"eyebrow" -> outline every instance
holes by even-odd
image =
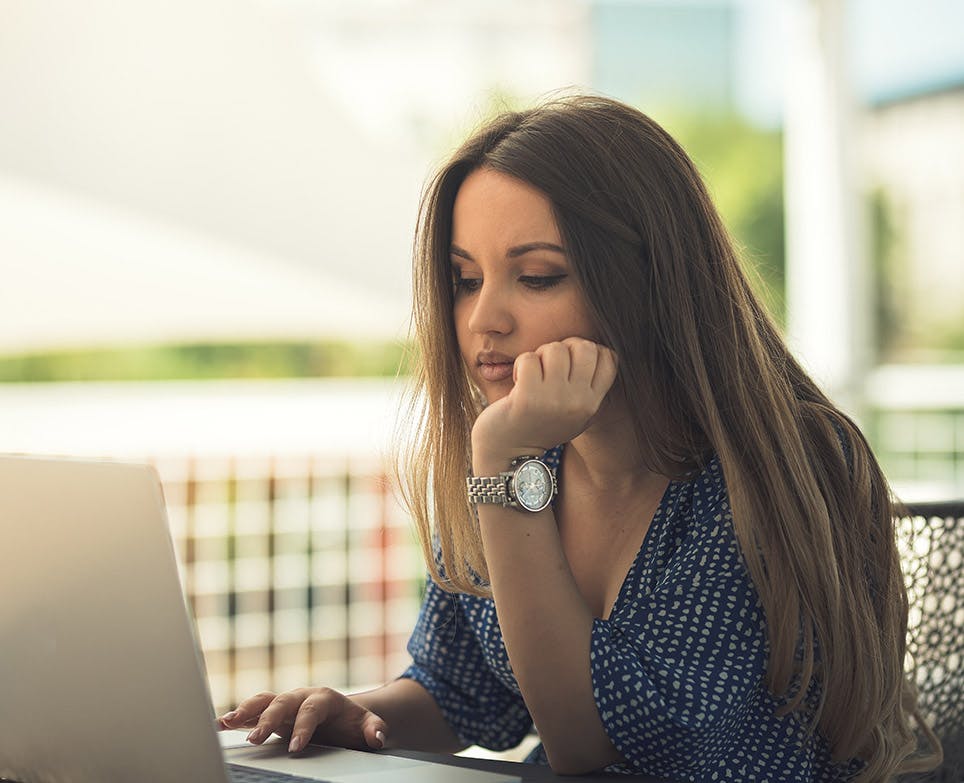
[[[507,251],[507,257],[511,258],[515,258],[537,250],[546,250],[565,255],[565,251],[561,246],[548,242],[531,242],[511,247]],[[450,248],[450,254],[464,258],[470,261],[474,261],[473,257],[468,252],[457,245],[452,244]]]

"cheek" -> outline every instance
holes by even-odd
[[[574,297],[561,304],[554,312],[551,319],[547,319],[545,323],[555,336],[553,339],[576,336],[597,342],[599,332],[584,303],[581,298]]]
[[[572,308],[578,323],[580,335],[595,342],[599,342],[600,335],[600,331],[597,326],[595,318],[590,313],[589,308],[584,299],[580,296]]]

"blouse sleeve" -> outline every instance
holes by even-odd
[[[432,695],[450,726],[466,745],[474,744],[495,750],[504,750],[518,745],[532,727],[532,720],[521,696],[511,690],[499,680],[486,663],[481,647],[457,597],[442,590],[430,579],[416,625],[407,646],[414,663],[400,676],[415,680]]]
[[[695,519],[650,590],[641,586],[631,599],[632,605],[610,620],[595,620],[591,636],[591,669],[595,698],[605,730],[630,767],[664,775],[679,775],[725,751],[736,738],[742,723],[754,709],[763,678],[767,653],[762,610],[737,546],[726,491],[718,491],[706,498],[693,497]]]

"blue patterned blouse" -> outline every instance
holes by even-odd
[[[776,717],[780,702],[769,694],[763,680],[767,654],[763,616],[758,597],[738,550],[726,488],[716,458],[693,480],[670,482],[608,619],[595,619],[591,635],[591,670],[595,698],[605,731],[626,762],[606,767],[607,771],[648,774],[689,781],[778,781],[785,783],[847,780],[859,770],[859,763],[833,764],[827,744],[818,733],[808,734],[805,718],[798,713]],[[510,666],[492,599],[448,594],[430,582],[408,649],[414,661],[402,676],[416,680],[432,694],[453,729],[465,743],[500,750],[517,746],[533,725]],[[541,744],[526,760],[547,763]],[[547,461],[558,465],[562,447],[547,452]]]

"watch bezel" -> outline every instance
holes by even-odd
[[[531,513],[537,513],[547,508],[552,502],[556,493],[556,480],[554,472],[551,467],[542,460],[536,457],[526,457],[513,466],[512,477],[507,486],[507,494],[509,495],[510,505],[514,505]],[[530,463],[535,463],[546,474],[548,489],[544,501],[539,506],[532,506],[523,501],[515,488],[520,474]]]

